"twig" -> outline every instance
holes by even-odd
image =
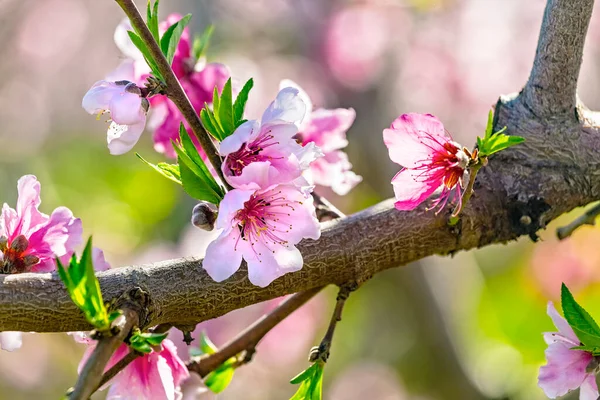
[[[133,0],[116,0],[131,22],[132,25],[139,34],[141,39],[146,45],[167,85],[166,91],[168,96],[178,108],[189,124],[212,165],[223,183],[228,189],[232,189],[224,177],[221,168],[222,160],[210,136],[205,130],[199,117],[168,62],[139,12]]]
[[[301,292],[293,295],[280,304],[277,308],[262,317],[247,328],[236,337],[216,352],[210,355],[203,357],[198,360],[193,360],[187,364],[189,370],[198,373],[202,378],[217,368],[230,358],[244,352],[251,356],[241,358],[241,360],[248,358],[245,362],[241,361],[239,365],[249,361],[254,351],[256,346],[264,336],[280,322],[294,311],[304,304],[323,288],[316,288]]]
[[[103,374],[97,388],[94,390],[97,390],[108,382],[121,371],[124,369],[136,359],[142,355],[142,354],[132,350],[108,370]]]
[[[338,218],[345,216],[344,214],[331,203],[328,200],[313,192],[312,195],[315,201],[317,217],[321,222]]]
[[[67,393],[67,397],[71,400],[87,400],[97,389],[100,385],[103,376],[102,374],[106,365],[114,353],[130,332],[132,328],[139,323],[139,316],[135,311],[125,308],[121,319],[113,329],[119,330],[112,336],[107,336],[99,339],[97,344],[90,357],[85,364],[74,387]]]
[[[326,363],[330,354],[331,345],[337,324],[341,319],[344,305],[350,294],[350,293],[358,288],[358,284],[341,285],[338,295],[335,308],[327,330],[319,346],[312,348],[309,357],[309,362],[315,362],[319,360]]]
[[[584,214],[577,218],[566,226],[560,227],[556,231],[558,239],[561,240],[570,237],[575,230],[584,225],[589,225],[594,226],[596,218],[600,215],[600,203],[585,211]]]

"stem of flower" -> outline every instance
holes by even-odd
[[[484,166],[484,162],[480,160],[470,167],[469,181],[462,197],[461,204],[457,205],[448,221],[448,226],[453,226],[457,224],[459,220],[458,215],[462,209],[466,206],[472,195],[474,191],[473,189],[476,177],[479,170]]]
[[[216,172],[227,189],[231,189],[231,187],[224,178],[221,168],[222,160],[213,141],[210,136],[204,128],[200,119],[172,69],[142,17],[133,0],[116,0],[117,4],[122,8],[152,56],[165,80],[166,86],[166,94],[178,108],[187,121]]]

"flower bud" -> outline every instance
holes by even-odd
[[[214,226],[217,216],[218,209],[214,204],[202,201],[193,208],[191,222],[194,226],[207,231],[212,231],[214,228]]]

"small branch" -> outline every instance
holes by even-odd
[[[331,345],[337,324],[341,319],[344,305],[351,292],[357,289],[359,285],[355,284],[353,285],[345,285],[341,286],[336,300],[337,300],[335,308],[327,330],[319,346],[312,348],[309,357],[309,362],[315,362],[319,360],[326,363],[330,354]]]
[[[295,294],[290,297],[283,302],[275,309],[262,317],[247,328],[231,341],[225,345],[216,353],[203,357],[198,360],[193,360],[188,363],[188,369],[199,374],[202,378],[217,368],[230,358],[239,354],[245,352],[244,357],[240,360],[248,359],[239,363],[240,365],[249,361],[255,350],[256,346],[264,336],[280,322],[297,309],[308,301],[323,288],[320,287]]]
[[[556,232],[560,241],[566,238],[571,236],[574,231],[584,225],[589,225],[594,226],[596,218],[600,215],[600,203],[585,211],[584,214],[579,217],[567,225],[562,227],[559,227]]]
[[[108,382],[121,371],[124,369],[136,359],[142,355],[142,354],[135,351],[131,350],[127,355],[120,360],[107,371],[103,374],[97,388],[94,390],[97,390]]]
[[[345,216],[344,214],[325,198],[313,192],[312,195],[314,199],[315,203],[317,217],[320,222],[322,222],[338,218]]]
[[[101,385],[104,368],[114,353],[130,332],[132,328],[139,323],[139,318],[137,313],[129,309],[123,309],[123,314],[116,326],[112,329],[118,329],[118,332],[112,336],[107,336],[99,339],[97,344],[92,354],[85,364],[79,376],[77,383],[67,395],[70,400],[87,400]]]
[[[545,10],[533,67],[528,81],[522,93],[523,99],[528,106],[538,117],[562,114],[575,115],[577,81],[582,61],[583,50],[586,34],[592,13],[594,0],[548,0]]]
[[[133,0],[115,0],[123,10],[131,22],[132,25],[139,34],[141,39],[147,46],[151,54],[164,78],[167,85],[166,91],[168,96],[178,108],[189,124],[212,165],[223,183],[230,189],[231,188],[225,179],[222,172],[221,167],[222,160],[210,136],[205,130],[199,117],[186,94],[159,46],[149,30]]]

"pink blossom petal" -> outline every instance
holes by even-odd
[[[107,141],[110,152],[113,155],[121,155],[126,153],[132,149],[140,138],[145,126],[145,118],[140,123],[131,125],[120,125],[114,122],[112,122],[107,133]]]
[[[237,211],[243,208],[245,202],[249,200],[254,193],[254,190],[246,190],[237,189],[227,192],[225,195],[219,206],[219,211],[215,226],[218,229],[231,229],[230,221],[232,220]]]
[[[22,345],[22,332],[5,331],[0,333],[0,349],[11,352],[19,349]]]
[[[318,185],[330,187],[337,194],[341,196],[346,194],[359,183],[362,181],[362,177],[351,171],[352,165],[348,160],[347,154],[339,150],[325,154],[325,157],[315,160],[307,171],[309,180]]]
[[[271,163],[267,161],[255,162],[251,163],[243,169],[241,175],[237,176],[229,174],[225,175],[228,182],[235,188],[245,190],[254,190],[270,186],[274,182],[280,181],[279,177],[280,173],[277,168],[273,167]],[[222,165],[226,168],[225,163]]]
[[[249,141],[254,132],[259,132],[260,128],[257,121],[251,120],[244,123],[237,128],[234,133],[226,138],[220,143],[219,150],[220,155],[225,156],[237,151],[246,143]]]
[[[280,121],[292,123],[300,123],[302,120],[306,112],[306,106],[299,96],[299,90],[290,87],[280,90],[276,98],[269,106],[262,116],[262,125],[278,120]]]
[[[304,122],[308,121],[313,111],[313,105],[311,100],[307,93],[295,82],[289,79],[285,79],[280,82],[279,91],[287,87],[295,88],[298,92],[298,96],[304,103],[306,107],[305,114],[303,120]]]
[[[572,346],[579,346],[580,341],[569,324],[558,312],[554,306],[553,302],[549,301],[547,305],[547,313],[551,318],[554,324],[559,331],[562,335],[570,340],[575,344]]]
[[[347,109],[339,108],[334,110],[323,109],[319,109],[312,113],[310,121],[302,133],[304,143],[311,141],[315,142],[325,153],[345,148],[348,144],[346,133],[353,123],[356,116],[354,109]]]
[[[178,357],[177,348],[173,342],[169,339],[165,339],[162,343],[162,350],[160,354],[167,361],[175,387],[180,386],[182,382],[190,376],[188,369],[183,361]]]
[[[135,82],[138,80],[138,76],[136,74],[136,61],[132,59],[124,59],[115,69],[105,76],[105,80],[114,82],[119,81],[125,80]]]
[[[26,175],[19,179],[17,184],[18,192],[18,197],[16,211],[20,218],[21,232],[23,234],[29,233],[30,230],[39,225],[44,223],[48,220],[48,216],[39,212],[38,208],[41,203],[40,194],[41,186],[36,177],[32,175]]]
[[[440,182],[437,182],[429,180],[424,180],[417,176],[418,172],[407,169],[403,169],[396,174],[392,181],[396,199],[395,207],[399,210],[403,210],[407,211],[415,209],[420,204],[428,198],[440,186]]]
[[[16,210],[12,209],[8,204],[4,203],[0,217],[0,236],[5,236],[11,241],[20,234],[20,229],[18,229],[19,221],[19,217]]]
[[[46,273],[56,271],[57,265],[56,267],[56,263],[54,259],[50,258],[50,259],[43,260],[41,261],[37,264],[32,267],[31,268],[30,272],[39,273]]]
[[[540,368],[538,380],[538,384],[544,391],[547,396],[553,398],[561,396],[579,387],[587,376],[586,369],[592,358],[591,354],[582,351],[570,350],[571,346],[567,345],[563,342],[557,342],[548,346],[545,352],[548,363]]]
[[[229,78],[231,74],[227,66],[220,63],[209,63],[205,65],[197,62],[194,73],[190,76],[190,80],[199,88],[206,92],[206,93],[209,98],[205,100],[208,103],[212,103],[212,96],[214,88],[216,87],[221,90]]]
[[[92,249],[92,253],[93,263],[95,271],[105,271],[110,269],[111,267],[109,263],[105,260],[104,253],[101,249],[95,247]]]
[[[133,125],[143,121],[145,122],[146,116],[141,104],[143,99],[137,94],[124,91],[112,97],[109,103],[109,107],[111,114],[111,119],[119,125]]]
[[[120,86],[113,82],[110,82],[103,80],[96,82],[84,96],[82,102],[82,106],[89,114],[97,114],[108,110],[110,101],[115,96],[122,92],[124,86]]]
[[[580,400],[597,400],[600,396],[597,385],[596,378],[593,374],[589,374],[582,383],[580,387]]]
[[[227,234],[221,236],[209,244],[206,251],[206,255],[203,261],[203,267],[207,272],[211,278],[217,282],[220,282],[232,276],[240,267],[242,259],[242,253],[246,247],[246,242],[241,239],[239,231],[235,228]]]
[[[413,168],[427,159],[435,150],[439,150],[443,151],[443,144],[450,141],[450,138],[445,136],[445,131],[441,122],[435,117],[429,114],[416,114],[405,114],[396,119],[392,124],[391,128],[383,131],[384,142],[388,148],[391,160],[407,168]]]
[[[245,257],[248,265],[248,274],[250,282],[255,285],[261,287],[266,287],[274,280],[287,273],[295,272],[301,269],[303,264],[303,259],[299,250],[294,246],[278,246],[276,250],[272,250],[261,244],[255,246],[257,252],[263,254],[259,257]]]
[[[114,41],[117,46],[122,53],[127,57],[134,60],[143,60],[143,56],[139,49],[134,45],[129,36],[128,31],[134,31],[134,30],[128,18],[125,18],[118,24],[115,30],[114,35]]]

